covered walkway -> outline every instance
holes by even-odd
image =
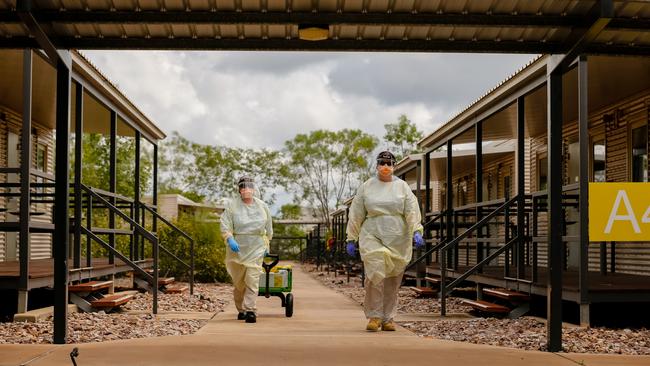
[[[364,331],[365,319],[361,308],[349,298],[324,286],[299,267],[294,274],[295,313],[293,318],[286,318],[277,298],[259,299],[260,315],[257,324],[248,324],[235,320],[236,311],[232,305],[214,318],[195,335],[120,341],[79,345],[80,355],[77,360],[80,366],[121,364],[126,365],[357,365],[429,364],[434,365],[576,365],[646,365],[650,363],[650,357],[568,354],[523,351],[506,348],[483,346],[418,337],[403,329],[393,332],[368,333]],[[2,345],[0,349],[0,365],[71,365],[69,354],[74,345]]]

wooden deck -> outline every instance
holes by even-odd
[[[114,264],[109,264],[109,258],[93,258],[91,267],[85,267],[85,260],[82,268],[76,269],[70,267],[69,272],[70,281],[76,281],[125,272],[131,271],[132,268],[120,260],[116,258]],[[52,286],[54,273],[53,266],[53,259],[29,260],[29,267],[30,289],[35,288]],[[20,272],[19,261],[6,261],[0,263],[0,288],[9,289],[17,288]],[[140,263],[140,266],[144,268],[150,268],[153,263],[152,259],[147,259]],[[71,266],[71,259],[68,264]]]
[[[604,275],[599,272],[588,272],[588,283],[591,302],[650,302],[650,276],[646,276],[617,273],[609,273]],[[507,288],[542,296],[546,296],[546,285],[548,277],[548,270],[544,267],[538,268],[538,279],[533,283],[528,283],[511,279],[504,279],[504,268],[500,266],[491,266],[483,268],[483,273],[471,275],[467,281],[491,286]],[[575,302],[579,302],[579,272],[574,270],[564,271],[563,282],[563,299]],[[456,278],[470,268],[462,266],[457,271],[447,270],[447,277]],[[427,274],[439,276],[440,270],[438,264],[427,267]],[[525,276],[529,281],[532,277],[530,266],[528,267]],[[516,277],[516,268],[511,266],[510,277]]]

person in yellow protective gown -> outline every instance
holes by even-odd
[[[417,199],[406,182],[393,176],[395,158],[392,153],[385,151],[377,156],[377,176],[369,179],[360,186],[350,206],[347,228],[347,242],[346,249],[349,255],[354,256],[356,251],[355,241],[359,243],[359,253],[364,264],[365,276],[365,296],[364,307],[366,316],[369,320],[366,330],[377,331],[381,329],[387,331],[395,331],[395,325],[393,319],[396,313],[398,298],[398,294],[405,268],[412,258],[413,242],[418,248],[424,245],[422,234],[421,215]]]
[[[252,179],[247,177],[241,177],[238,182],[240,198],[233,198],[226,208],[221,217],[221,230],[223,239],[227,243],[226,264],[227,270],[232,279],[234,287],[234,297],[235,305],[239,313],[238,320],[244,320],[248,323],[255,323],[257,318],[256,301],[259,289],[259,280],[263,271],[262,262],[269,249],[269,243],[273,234],[271,214],[267,205],[261,200],[254,196],[254,183]]]

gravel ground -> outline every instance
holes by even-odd
[[[232,295],[232,286],[225,284],[213,284],[195,283],[193,296],[189,294],[189,290],[181,294],[167,294],[159,292],[158,302],[160,311],[180,311],[203,312],[221,312],[226,305],[231,301]],[[152,305],[153,299],[152,295],[148,293],[137,293],[133,299],[122,307],[126,310],[150,310]]]
[[[206,320],[155,319],[151,314],[140,314],[142,315],[98,312],[98,313],[70,313],[68,326],[69,342],[76,343],[98,342],[114,340],[163,336],[192,334],[206,324]],[[52,343],[53,327],[52,320],[33,323],[0,323],[0,344],[23,343],[21,344]]]
[[[307,269],[314,277],[329,287],[350,297],[361,305],[363,305],[365,291],[361,286],[361,279],[357,277],[351,277],[350,282],[348,284],[346,275],[339,275],[335,278],[333,272],[330,273],[317,271],[315,266],[308,266]],[[411,290],[403,286],[399,291],[398,314],[429,313],[436,313],[440,312],[440,305],[437,298],[420,298]],[[453,297],[448,297],[447,302],[447,309],[448,313],[467,313],[471,308],[460,303],[461,299]]]
[[[449,340],[508,347],[530,350],[546,351],[546,326],[544,322],[532,317],[523,317],[515,320],[490,318],[477,318],[463,321],[439,320],[428,322],[402,322],[401,325],[419,335],[423,336]],[[598,328],[564,327],[563,332],[564,351],[575,353],[597,353],[639,355],[650,355],[650,330],[644,329],[616,329]]]
[[[419,321],[399,322],[399,324],[420,336],[449,340],[530,350],[546,351],[546,323],[538,318],[524,316],[518,319],[474,318],[459,320],[436,319],[429,321]],[[650,355],[650,329],[630,329],[586,328],[574,326],[565,326],[563,330],[564,351],[575,353],[597,353],[639,355]],[[352,278],[349,284],[345,275],[334,277],[334,273],[320,272],[313,265],[305,267],[311,274],[327,286],[352,298],[360,304],[363,304],[364,292],[360,285],[360,278]],[[411,290],[403,287],[400,291],[398,314],[440,313],[440,306],[437,298],[417,298]],[[447,300],[448,313],[467,313],[472,309],[460,303],[462,299],[451,297]]]
[[[149,314],[116,313],[107,313],[102,311],[95,313],[69,313],[69,341],[75,343],[101,342],[111,340],[192,334],[206,324],[207,320],[179,319],[168,319],[156,318]],[[230,301],[232,297],[232,286],[224,284],[209,284],[195,283],[194,296],[189,295],[189,291],[182,294],[169,294],[159,293],[159,311],[198,312],[207,312],[212,313],[221,312]],[[52,322],[50,318],[49,320],[33,323],[20,322],[16,323],[0,323],[0,344],[21,343],[25,344],[34,343],[52,343]],[[123,306],[123,310],[150,310],[152,305],[152,295],[145,293],[138,293],[133,300]]]

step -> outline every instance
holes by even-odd
[[[434,284],[438,285],[442,282],[441,278],[437,277],[433,277],[427,276],[425,277],[425,281],[431,284]]]
[[[81,293],[86,292],[90,293],[91,292],[95,292],[100,290],[109,288],[113,285],[113,281],[92,281],[84,283],[80,283],[73,285],[68,285],[68,291],[76,293],[79,292]]]
[[[170,286],[169,286],[165,288],[164,292],[168,294],[176,294],[183,293],[189,290],[189,286],[184,284],[178,284]]]
[[[468,305],[477,310],[483,312],[488,313],[492,313],[507,314],[512,310],[510,308],[498,304],[492,303],[482,300],[474,300],[464,299],[461,303]]]
[[[417,287],[413,286],[415,287],[409,287],[409,289],[415,292],[418,296],[419,297],[434,297],[437,295],[437,291],[431,288],[427,287]]]
[[[28,311],[24,313],[20,313],[14,314],[13,321],[16,322],[35,322],[44,321],[53,316],[54,310],[53,306],[43,308],[35,309]],[[74,304],[68,304],[68,313],[73,313],[79,312],[79,308]]]
[[[116,294],[109,295],[100,299],[96,300],[90,302],[92,307],[99,309],[112,308],[123,305],[132,299],[134,295],[131,293],[114,293]]]
[[[175,282],[175,278],[173,277],[162,277],[158,279],[158,282],[159,286],[164,286],[169,285]]]
[[[530,300],[530,296],[528,294],[516,291],[512,291],[507,289],[499,288],[483,288],[483,294],[511,301],[518,302],[526,302]]]

